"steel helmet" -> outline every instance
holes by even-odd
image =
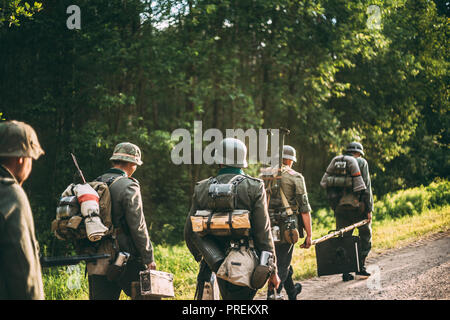
[[[214,153],[214,160],[216,164],[221,164],[232,167],[242,168],[246,168],[248,165],[246,158],[247,156],[247,148],[243,142],[238,139],[232,138],[226,138],[221,141],[219,146]]]
[[[141,160],[141,151],[139,147],[131,143],[127,142],[123,142],[116,145],[113,154],[110,159],[111,160],[130,162],[138,165],[142,165],[143,163]]]
[[[29,125],[23,122],[13,120],[9,121],[0,122],[0,157],[30,157],[36,160],[45,153],[41,147],[34,129]]]
[[[293,162],[297,162],[296,154],[296,150],[292,146],[286,145],[284,145],[283,149],[282,158],[285,159],[289,159],[295,161]]]
[[[364,156],[364,153],[362,144],[358,142],[352,142],[347,145],[346,152],[350,153],[357,152]]]

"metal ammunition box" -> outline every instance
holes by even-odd
[[[318,276],[321,276],[353,272],[357,272],[360,270],[359,261],[360,252],[359,251],[359,237],[355,236],[350,237],[339,237],[333,238],[315,245]]]
[[[174,297],[173,274],[165,272],[153,270],[146,270],[140,272],[140,282],[141,294],[142,296],[165,297]]]

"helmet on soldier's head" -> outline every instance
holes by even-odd
[[[139,147],[131,143],[127,142],[123,142],[116,145],[113,154],[109,160],[122,161],[133,163],[137,165],[142,165],[143,163],[141,160],[141,151]]]
[[[41,147],[34,129],[29,125],[23,122],[13,120],[9,121],[0,122],[0,157],[30,157],[36,160],[45,153]]]
[[[246,168],[248,165],[246,158],[247,154],[247,149],[244,143],[238,139],[232,138],[226,138],[221,141],[219,146],[214,153],[214,160],[216,164],[221,164],[232,167],[242,168]]]
[[[362,144],[358,142],[352,142],[347,145],[346,152],[350,153],[357,152],[364,156],[364,153]]]
[[[296,151],[293,147],[288,145],[284,145],[283,149],[282,158],[285,159],[289,159],[294,161],[295,163],[297,160],[296,155]]]

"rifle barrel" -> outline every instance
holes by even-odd
[[[47,257],[40,257],[41,267],[52,267],[59,266],[76,265],[82,261],[91,262],[96,261],[100,259],[106,259],[112,256],[109,254],[99,254],[95,255],[87,255],[69,256]]]
[[[335,231],[331,233],[320,238],[316,239],[311,242],[311,245],[315,245],[319,243],[323,242],[332,238],[336,236],[337,235],[342,235],[346,232],[353,230],[353,229],[364,225],[370,222],[368,221],[370,220],[366,219],[361,221],[341,229]]]
[[[79,166],[75,156],[74,154],[70,153],[72,157],[74,163],[84,184],[86,184],[86,181],[82,172]]]

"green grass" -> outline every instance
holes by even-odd
[[[450,230],[450,181],[443,180],[434,182],[426,187],[422,186],[396,192],[386,196],[376,202],[373,217],[373,252],[381,252],[385,250],[405,245],[429,234]],[[175,299],[191,300],[194,296],[198,264],[193,258],[184,244],[173,246],[157,245],[154,249],[158,270],[174,273]],[[72,270],[65,267],[44,270],[44,286],[47,299],[65,300],[88,299],[88,288],[87,281],[84,277],[84,265],[80,265],[79,269]],[[316,276],[316,261],[314,248],[304,249],[298,248],[302,242],[298,242],[294,251],[292,263],[294,270],[294,279],[299,280],[306,279]],[[321,209],[313,213],[313,239],[319,238],[335,227],[334,215],[329,210]],[[122,292],[121,299],[129,299]]]

